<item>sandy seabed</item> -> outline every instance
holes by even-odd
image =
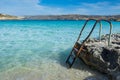
[[[74,68],[68,69],[63,62],[63,64],[61,64],[54,62],[49,63],[43,62],[41,66],[39,67],[16,67],[8,70],[1,73],[0,74],[0,80],[108,80],[106,76],[93,69],[92,69],[84,64],[83,62],[79,61],[77,61],[73,67]]]

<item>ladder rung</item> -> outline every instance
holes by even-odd
[[[75,57],[76,57],[76,52],[73,50],[71,55]]]
[[[78,52],[78,49],[76,48],[73,49],[77,52]]]
[[[73,60],[76,56],[74,55],[70,55],[70,56]]]
[[[72,60],[75,59],[75,55],[70,54],[67,60],[66,59],[66,63],[72,59]]]
[[[77,41],[76,43],[80,45],[80,42]]]
[[[80,50],[76,49],[80,47],[80,43],[78,42],[76,42],[75,46],[72,50],[69,56],[66,61],[66,62],[69,66],[71,69],[71,67],[75,61],[77,57],[78,51]]]
[[[73,63],[68,60],[67,63],[68,65],[69,63],[69,66]]]
[[[67,64],[69,65],[70,69],[73,64],[75,60],[75,58],[71,60],[69,57],[69,61],[68,59]]]
[[[76,52],[80,51],[76,48],[74,48],[74,51]],[[87,51],[84,49],[82,49],[82,51]]]
[[[82,51],[87,51],[84,49],[82,49]]]

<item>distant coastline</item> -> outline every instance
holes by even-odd
[[[28,16],[20,16],[22,17],[15,16],[4,14],[0,14],[0,20],[81,20],[94,19],[102,19],[109,20],[120,21],[120,15],[110,15],[106,16],[94,15],[80,15],[76,14],[66,15],[42,15]]]
[[[0,14],[0,20],[22,20],[24,17],[13,16],[11,15],[4,14]]]

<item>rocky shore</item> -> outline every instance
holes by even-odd
[[[109,74],[110,79],[115,80],[120,80],[120,33],[116,33],[118,34],[112,34],[111,37],[111,43],[109,47],[108,44],[108,39],[109,35],[107,34],[108,35],[103,35],[100,42],[99,39],[89,39],[86,44],[85,47],[86,51],[79,56],[84,60],[85,59],[86,59],[88,63],[85,63],[95,68],[101,72],[106,73],[108,76]],[[83,56],[87,56],[85,55],[90,56],[86,58],[86,57]]]

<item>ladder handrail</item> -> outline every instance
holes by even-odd
[[[94,19],[90,19],[86,20],[86,21],[83,26],[81,30],[77,39],[78,42],[84,29],[89,21],[93,20],[94,21],[98,21]]]
[[[77,55],[78,57],[80,53],[81,52],[85,42],[86,42],[92,33],[98,22],[98,21],[97,19],[93,26],[89,34],[82,43]]]
[[[99,20],[99,22],[102,21],[108,22],[110,26],[109,36],[108,41],[108,46],[110,46],[111,40],[112,27],[112,25],[111,21],[105,20]]]
[[[93,19],[90,19],[86,20],[86,21],[82,28],[80,32],[77,40],[73,48],[72,49],[72,50],[69,55],[66,61],[67,64],[69,64],[69,68],[71,68],[71,67],[75,61],[78,56],[79,56],[81,51],[83,51],[84,45],[85,43],[91,35],[97,24],[98,22],[100,24],[99,33],[99,39],[101,42],[101,36],[102,26],[101,21],[105,21],[109,23],[110,25],[110,30],[108,42],[108,47],[110,44],[111,35],[112,29],[112,23],[110,21],[104,20],[97,20]],[[90,32],[85,39],[86,40],[82,40],[84,41],[80,44],[80,47],[78,51],[74,57],[73,57],[72,53],[73,54],[74,47],[75,47],[81,36],[84,29],[89,21],[91,21],[91,20],[95,21],[95,22],[91,30],[90,31]],[[73,59],[71,63],[69,60],[71,57],[72,55]]]
[[[100,20],[99,22],[100,26],[99,31],[99,40],[101,43],[101,38],[102,28],[102,24]]]
[[[88,37],[89,38],[93,31],[96,26],[97,22],[98,23],[97,19],[93,26],[89,34],[83,42],[84,45],[85,41],[87,41]]]
[[[78,42],[84,29],[88,21],[87,19],[84,25],[81,30],[77,39]]]
[[[87,20],[86,21],[83,26],[81,30],[77,39],[77,43],[78,42],[84,29],[89,21],[91,21],[91,20],[99,22],[100,26],[99,31],[99,39],[101,42],[101,36],[102,26],[101,21],[104,21],[109,23],[110,25],[110,29],[108,41],[108,46],[110,46],[111,40],[112,27],[112,23],[111,22],[107,20],[104,20],[100,19],[102,20],[89,19]],[[97,23],[96,22],[96,24],[97,24]],[[91,33],[92,33],[92,32],[91,31]],[[90,35],[91,35],[91,34],[90,33]],[[89,37],[88,36],[88,38],[89,38]]]

